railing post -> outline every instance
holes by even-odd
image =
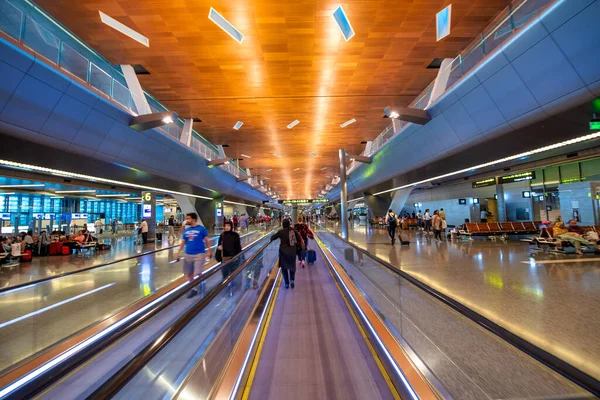
[[[485,40],[485,38],[483,32],[479,35],[481,35],[481,43],[483,54],[486,55]]]
[[[462,61],[462,54],[459,54],[459,63],[460,67],[461,75],[464,74],[463,62]]]
[[[515,29],[514,17],[513,14],[512,4],[509,4],[508,7],[509,19],[512,33]]]

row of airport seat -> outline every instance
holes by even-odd
[[[524,222],[500,222],[478,223],[466,223],[464,231],[459,232],[464,235],[475,236],[507,235],[534,234],[539,232],[539,226],[541,225],[541,221],[528,221]]]

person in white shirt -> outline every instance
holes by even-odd
[[[426,209],[423,217],[425,226],[425,231],[429,232],[431,231],[432,223],[431,221],[432,217],[431,217],[429,209]]]
[[[142,235],[142,240],[145,245],[147,243],[149,227],[147,221],[144,219],[143,219],[140,227]]]
[[[101,220],[99,219],[97,219],[94,223],[95,230],[95,234],[97,235],[102,233],[103,228],[103,224]]]
[[[481,222],[487,222],[487,211],[483,209],[482,208],[480,215]]]

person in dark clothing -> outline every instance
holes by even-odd
[[[395,241],[395,234],[397,226],[397,218],[395,214],[393,212],[391,208],[388,213],[386,218],[386,222],[388,229],[388,235],[390,236],[391,240],[391,244],[394,245]]]
[[[298,260],[302,268],[305,268],[305,263],[308,246],[308,242],[309,238],[314,240],[314,235],[308,226],[301,217],[298,222],[294,226],[294,230],[299,233],[302,238],[304,243],[304,247],[299,247],[297,251]]]
[[[294,282],[296,267],[296,258],[298,246],[302,244],[302,236],[292,228],[289,219],[284,219],[282,223],[282,229],[271,236],[271,241],[279,239],[280,241],[279,254],[279,266],[281,269],[286,289],[290,287],[294,288],[295,284]]]
[[[227,264],[230,260],[242,251],[241,241],[238,233],[233,230],[233,224],[231,221],[227,221],[224,226],[224,232],[219,237],[218,246],[217,250],[221,252],[222,262],[223,266],[221,269],[223,275],[223,279],[226,279],[233,271],[233,263]]]

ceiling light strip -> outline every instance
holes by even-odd
[[[0,185],[0,188],[17,188],[36,187],[43,187],[46,185],[44,184],[16,184],[12,185]]]
[[[294,127],[299,124],[300,121],[299,120],[295,120],[288,125],[287,126],[288,129],[292,129]]]
[[[100,17],[102,22],[107,25],[121,33],[125,35],[147,47],[149,47],[149,39],[141,34],[132,29],[111,17],[99,10]]]
[[[511,156],[492,161],[445,174],[401,186],[383,191],[372,194],[374,195],[378,195],[403,189],[411,186],[415,186],[424,183],[430,182],[434,180],[441,179],[467,172],[470,172],[479,168],[483,168],[498,164],[541,153],[547,151],[590,140],[600,138],[600,132],[586,135],[576,138],[528,151]]]
[[[355,120],[357,119],[352,118],[352,119],[345,122],[340,125],[341,128],[344,128],[349,125],[357,121]]]
[[[239,130],[242,127],[243,123],[244,122],[239,121],[234,125],[233,129],[235,130]]]
[[[240,154],[241,157],[249,158],[253,158],[251,156],[244,154]]]
[[[346,42],[350,40],[355,34],[354,30],[351,25],[342,7],[343,6],[339,6],[333,13],[332,15]]]
[[[241,44],[245,36],[239,31],[226,19],[215,10],[211,6],[209,13],[208,18],[218,26],[225,32],[235,40]]]
[[[176,191],[142,185],[93,176],[49,168],[0,159],[0,164],[9,167],[56,175],[60,176],[80,179],[102,183],[121,185],[139,189],[141,189],[180,195],[209,200],[213,200],[213,198],[205,196],[198,195]],[[54,193],[69,193],[73,191],[57,191]]]

